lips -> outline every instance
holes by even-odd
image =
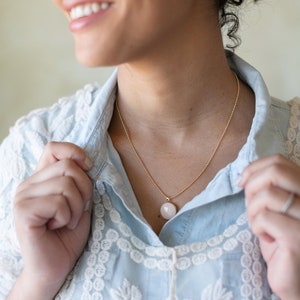
[[[100,2],[102,3],[96,2],[92,2],[90,3],[80,4],[75,6],[70,9],[69,14],[71,20],[73,21],[81,18],[88,17],[94,14],[96,14],[102,11],[106,11],[111,5],[111,3],[109,2]]]
[[[96,1],[75,0],[71,1],[66,1],[63,9],[67,15],[70,22],[69,29],[74,33],[86,28],[90,25],[96,21],[101,19],[107,12],[112,6],[113,3],[110,1]]]

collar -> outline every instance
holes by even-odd
[[[270,148],[275,149],[279,152],[284,153],[282,138],[276,132],[274,117],[271,107],[272,101],[263,79],[259,72],[235,54],[227,52],[228,62],[233,71],[237,73],[238,77],[248,85],[252,89],[255,94],[255,114],[246,144],[242,148],[236,160],[231,163],[217,174],[215,178],[201,195],[201,203],[204,204],[213,201],[212,197],[207,197],[207,191],[213,189],[214,191],[214,199],[226,196],[226,195],[240,192],[240,188],[235,185],[240,175],[246,166],[253,161],[270,153]],[[88,154],[94,162],[94,166],[89,174],[92,179],[97,180],[101,176],[102,181],[112,181],[109,177],[109,172],[105,171],[106,167],[113,166],[108,154],[110,140],[107,132],[112,117],[116,95],[117,77],[117,68],[103,87],[95,89],[92,93],[92,102],[87,121],[84,127],[80,129],[80,137],[78,140],[83,141],[81,146]],[[122,171],[120,174],[125,175]],[[189,205],[194,201],[190,201]]]
[[[238,178],[248,164],[260,158],[271,154],[275,151],[284,154],[283,140],[282,137],[278,132],[276,116],[275,116],[273,108],[274,99],[270,95],[263,79],[260,73],[246,62],[236,55],[233,55],[229,60],[229,64],[239,77],[243,81],[252,89],[255,95],[255,113],[247,140],[245,144],[240,151],[236,160],[230,164],[231,172],[231,183],[233,187],[233,190],[236,190],[236,184]]]
[[[262,157],[276,153],[285,154],[283,136],[277,132],[281,131],[277,127],[278,121],[273,109],[273,104],[274,100],[270,95],[261,74],[254,68],[235,54],[228,53],[228,62],[232,70],[238,75],[239,79],[245,82],[253,91],[255,95],[255,112],[250,131],[246,142],[240,151],[236,159],[227,165],[224,169],[220,170],[204,191],[194,198],[195,201],[191,201],[181,210],[183,212],[196,206],[207,204],[227,196],[233,195],[242,192],[241,188],[237,186],[240,176],[245,168],[252,162]]]

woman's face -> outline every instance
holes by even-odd
[[[76,55],[79,61],[83,64],[89,66],[115,65],[138,60],[157,55],[158,51],[161,51],[161,47],[167,47],[180,41],[181,37],[192,32],[195,25],[195,20],[199,24],[200,17],[199,12],[205,4],[207,9],[207,1],[191,0],[111,0],[108,2],[103,1],[79,0],[53,0],[66,14],[70,22],[70,29],[74,36],[75,40]]]

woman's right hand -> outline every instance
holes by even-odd
[[[11,293],[9,299],[30,299],[45,299],[51,299],[57,293],[82,252],[87,241],[90,229],[92,188],[92,182],[86,173],[93,165],[82,149],[72,143],[62,143],[52,142],[47,145],[34,174],[19,186],[15,197],[14,208],[15,225],[24,263],[24,268]]]

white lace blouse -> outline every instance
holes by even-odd
[[[300,100],[295,99],[287,103],[271,98],[258,72],[238,57],[234,56],[228,59],[230,64],[239,77],[254,90],[256,98],[256,112],[248,139],[235,160],[220,171],[204,191],[185,205],[174,218],[167,222],[158,237],[152,230],[143,217],[134,194],[119,157],[111,142],[107,131],[113,111],[115,97],[116,75],[115,72],[102,89],[97,85],[89,85],[77,92],[74,96],[62,99],[51,108],[37,110],[19,120],[0,147],[0,298],[5,299],[22,268],[22,261],[13,223],[12,204],[16,186],[33,172],[46,143],[50,141],[68,141],[83,147],[94,162],[94,166],[90,173],[94,186],[92,228],[89,240],[80,258],[56,298],[61,299],[106,299],[126,299],[139,300],[143,299],[216,300],[277,299],[270,289],[266,275],[266,265],[262,258],[257,240],[249,228],[245,212],[244,193],[235,184],[239,175],[250,162],[267,154],[280,153],[288,156],[299,164],[300,156]]]

